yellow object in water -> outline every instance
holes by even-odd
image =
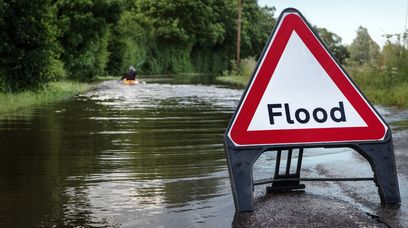
[[[140,83],[137,81],[139,80],[126,80],[126,79],[122,81],[124,85],[132,85]]]

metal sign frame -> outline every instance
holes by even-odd
[[[386,127],[386,132],[383,139],[367,141],[363,140],[357,141],[331,142],[313,142],[289,144],[255,145],[237,145],[231,139],[229,134],[240,107],[245,97],[249,91],[251,84],[260,65],[260,61],[254,72],[251,80],[245,91],[224,135],[225,152],[227,160],[235,206],[237,211],[254,211],[253,193],[254,185],[273,182],[272,190],[281,188],[282,186],[287,189],[301,189],[305,187],[298,182],[309,180],[300,178],[300,172],[301,160],[298,164],[296,175],[288,175],[280,177],[275,174],[275,178],[268,180],[263,180],[254,182],[252,175],[253,165],[260,155],[266,151],[277,150],[275,151],[298,149],[303,151],[303,148],[314,148],[321,147],[325,148],[344,147],[352,148],[368,160],[374,173],[374,177],[370,178],[335,178],[335,180],[373,180],[378,187],[380,197],[382,203],[391,204],[400,203],[400,198],[399,189],[395,163],[393,143],[390,129],[388,125],[379,114],[358,88],[342,67],[328,50],[318,35],[299,11],[293,8],[288,8],[283,11],[276,22],[278,26],[284,14],[293,13],[299,15],[328,53],[358,92],[367,103],[374,113],[382,122]],[[260,59],[263,59],[267,52],[267,48],[277,30],[275,26],[263,51]],[[310,179],[313,180],[329,180],[327,179]],[[299,156],[300,161],[303,157]]]

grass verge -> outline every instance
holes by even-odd
[[[355,82],[370,101],[376,104],[387,106],[395,106],[403,108],[408,108],[408,83],[405,75],[399,72],[389,72],[389,71],[370,66],[363,66],[355,67],[349,66],[351,67],[347,67],[350,74]],[[402,74],[399,76],[396,74]]]
[[[379,88],[365,87],[361,87],[361,89],[371,102],[387,106],[396,106],[404,108],[408,108],[408,83],[401,83],[403,84],[392,86],[394,87],[386,88]]]
[[[115,76],[109,75],[107,76],[100,76],[96,77],[93,81],[95,82],[99,82],[111,80],[118,80],[119,82],[120,76]]]
[[[91,84],[87,83],[72,82],[66,81],[59,82],[53,82],[46,85],[42,88],[35,91],[27,91],[16,93],[10,93],[0,94],[0,113],[4,113],[14,111],[19,109],[41,104],[53,102],[65,99],[73,96],[90,88]]]
[[[219,76],[221,77],[217,77],[217,80],[223,83],[231,85],[232,87],[241,88],[246,88],[244,87],[248,84],[249,78],[250,77],[242,76]]]
[[[385,83],[373,83],[373,81],[382,81],[378,79],[373,79],[376,77],[372,75],[368,77],[362,77],[358,74],[353,74],[358,75],[353,78],[358,86],[366,96],[370,102],[378,105],[391,106],[396,106],[402,108],[408,108],[408,82],[404,82],[388,86],[384,86]],[[228,84],[235,88],[244,88],[248,84],[249,78],[244,76],[221,76],[216,79],[226,84]]]

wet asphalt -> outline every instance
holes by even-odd
[[[254,212],[235,213],[232,227],[408,227],[408,130],[393,129],[394,150],[396,162],[401,200],[400,205],[382,205],[378,194],[378,190],[373,181],[353,182],[336,182],[332,181],[324,182],[303,182],[306,186],[305,191],[298,191],[266,194],[266,185],[256,186],[254,191],[255,205]],[[350,149],[342,151],[335,151],[331,153],[308,156],[306,151],[303,161],[301,177],[372,177],[373,173],[368,162],[357,153]],[[259,170],[264,170],[265,166],[261,161]],[[254,168],[254,180],[256,178],[257,162]],[[259,171],[258,176],[264,177],[266,174]],[[313,154],[313,149],[309,149],[309,154]],[[269,159],[264,159],[265,164]]]

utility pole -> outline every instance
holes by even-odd
[[[408,0],[407,2],[407,6],[406,10],[405,19],[404,29],[402,35],[402,43],[404,46],[408,46],[408,36],[407,38],[408,34],[407,27],[408,11]]]
[[[407,7],[406,9],[405,22],[403,34],[404,33],[407,31],[407,26],[408,12],[408,3],[407,1]]]
[[[241,33],[241,14],[242,8],[241,1],[243,0],[237,0],[238,4],[238,11],[237,28],[237,48],[236,46],[237,52],[236,51],[237,68],[239,74],[240,72],[240,61],[241,63],[240,55],[240,51]]]

